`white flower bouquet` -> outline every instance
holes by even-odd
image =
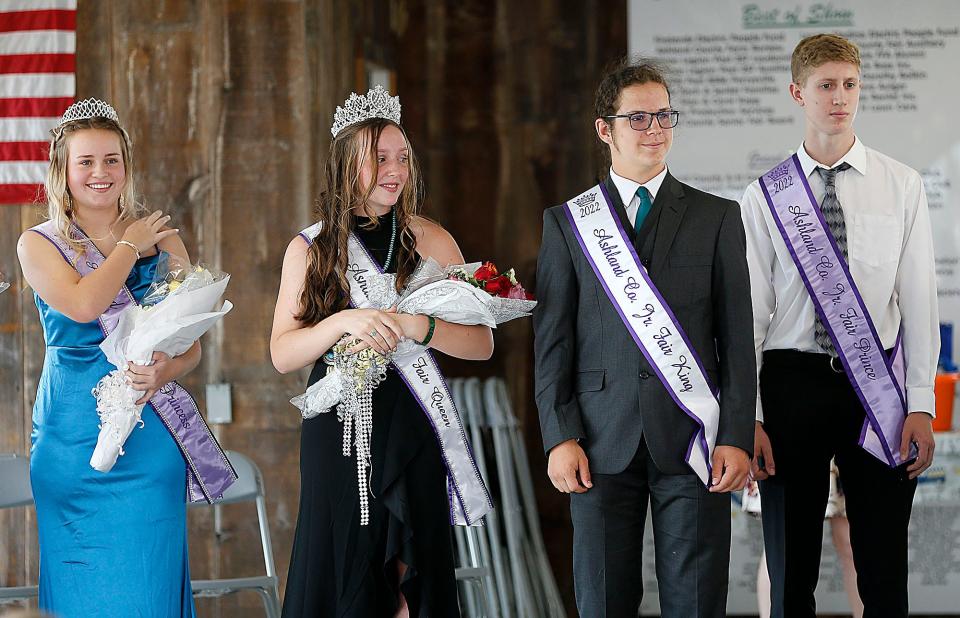
[[[135,403],[145,394],[128,385],[124,372],[129,362],[144,365],[152,364],[153,352],[162,352],[174,357],[184,353],[219,320],[232,309],[232,303],[225,301],[220,309],[216,308],[230,279],[230,275],[199,265],[190,265],[164,253],[159,261],[153,283],[139,304],[131,305],[122,311],[116,327],[100,345],[109,362],[117,368],[102,378],[93,390],[100,420],[100,433],[90,464],[96,470],[106,472],[112,469],[118,457],[124,453],[123,445],[135,426],[140,423],[143,404]]]
[[[431,258],[423,261],[410,278],[402,293],[395,292],[395,275],[387,273],[372,276],[368,282],[369,307],[385,310],[395,306],[400,313],[429,315],[447,322],[465,325],[484,325],[494,328],[499,324],[530,314],[537,302],[517,281],[512,269],[501,275],[491,262],[454,265],[444,268]],[[367,397],[381,380],[367,379],[368,362],[378,369],[382,365],[385,376],[386,367],[393,358],[402,358],[420,353],[424,347],[411,340],[403,340],[388,358],[372,350],[364,350],[364,358],[350,358],[357,356],[346,352],[357,341],[346,335],[324,358],[329,366],[326,376],[309,387],[306,392],[292,399],[291,403],[300,409],[303,417],[308,419],[337,406],[341,421],[359,414],[352,394],[362,387],[361,398]],[[344,454],[349,454],[346,443]]]

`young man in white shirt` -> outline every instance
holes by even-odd
[[[760,481],[764,535],[774,617],[815,616],[814,592],[819,574],[823,518],[828,495],[830,459],[835,456],[845,497],[864,618],[907,616],[907,531],[917,476],[931,464],[933,453],[934,378],[940,343],[932,239],[922,179],[916,171],[862,144],[853,131],[861,87],[859,48],[841,36],[822,34],[804,38],[793,51],[790,93],[805,115],[804,141],[795,155],[748,187],[741,204],[747,240],[759,384],[753,473]],[[905,362],[905,377],[896,378],[897,359]],[[835,294],[845,297],[844,304],[828,300]],[[876,387],[886,378],[893,388]]]

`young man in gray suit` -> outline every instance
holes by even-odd
[[[755,359],[751,337],[752,315],[744,233],[737,204],[682,184],[667,171],[665,162],[680,114],[670,107],[668,84],[655,65],[623,61],[602,79],[596,97],[596,132],[609,149],[611,164],[608,179],[563,205],[546,210],[536,283],[539,304],[534,315],[537,402],[551,482],[561,492],[570,493],[574,536],[574,573],[578,608],[582,616],[636,618],[643,594],[640,563],[646,510],[651,503],[661,610],[664,617],[725,616],[730,542],[730,492],[744,487],[750,464],[756,391]]]

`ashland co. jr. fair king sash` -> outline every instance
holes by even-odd
[[[651,280],[623,229],[604,186],[600,184],[567,202],[565,212],[583,252],[631,336],[674,401],[699,426],[692,437],[685,456],[686,461],[705,485],[710,486],[712,458],[717,436],[720,409],[716,390],[709,381],[701,361],[675,316]]]
[[[862,447],[892,468],[901,464],[900,443],[906,408],[902,387],[904,366],[899,336],[892,355],[888,358],[871,317],[845,261],[812,193],[797,156],[793,155],[761,177],[759,183],[774,219],[818,314],[832,340],[846,374],[865,410],[866,416],[859,440]]]
[[[452,523],[456,525],[482,525],[484,516],[494,508],[468,443],[459,413],[434,357],[427,348],[418,352],[391,359],[391,364],[395,367],[426,415],[436,435],[447,470],[447,489]],[[348,242],[348,274],[350,281],[351,304],[357,308],[374,307],[367,295],[369,276],[383,272],[379,265],[369,254],[359,239],[351,232]],[[319,223],[301,231],[301,237],[310,244],[319,232]]]
[[[220,498],[225,490],[236,481],[237,475],[203,418],[194,399],[181,385],[173,381],[160,388],[150,400],[158,416],[176,442],[187,464],[187,499],[191,502],[213,502]],[[60,236],[53,222],[48,221],[30,229],[48,239],[56,247],[67,262],[83,277],[91,273],[106,259],[79,228],[73,225],[71,232],[75,237],[86,241],[91,249],[79,257],[74,248]],[[105,337],[117,326],[120,313],[136,301],[128,287],[124,284],[110,306],[98,319],[99,325]]]

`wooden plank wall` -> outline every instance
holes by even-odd
[[[234,274],[228,296],[237,306],[223,325],[204,339],[204,363],[184,382],[202,403],[206,382],[229,382],[233,392],[233,423],[215,429],[225,446],[251,455],[264,471],[277,567],[284,580],[298,508],[299,421],[287,399],[301,390],[305,375],[279,376],[269,362],[268,338],[283,252],[292,235],[309,222],[320,166],[329,143],[329,123],[334,109],[355,86],[358,57],[394,70],[403,105],[403,121],[422,164],[428,191],[427,213],[452,231],[468,259],[496,259],[532,285],[543,210],[587,187],[603,169],[592,130],[592,98],[602,65],[626,52],[625,1],[390,0],[362,3],[339,0],[78,0],[78,97],[104,97],[116,106],[135,143],[135,170],[146,205],[172,213],[193,256]],[[505,375],[526,430],[546,538],[561,586],[572,600],[568,503],[547,484],[532,390],[532,336],[529,320],[499,328],[495,356],[489,364],[445,362],[449,375]],[[0,301],[0,453],[29,451],[30,412],[44,352],[31,294],[17,281]],[[226,577],[259,574],[262,564],[252,506],[223,507],[218,528],[211,508],[190,511],[191,565],[195,577]],[[0,585],[35,581],[37,566],[35,524],[30,509],[0,513]],[[16,277],[15,237],[37,219],[36,206],[0,207],[0,270]],[[262,616],[256,596],[243,594],[197,604],[201,616]]]

